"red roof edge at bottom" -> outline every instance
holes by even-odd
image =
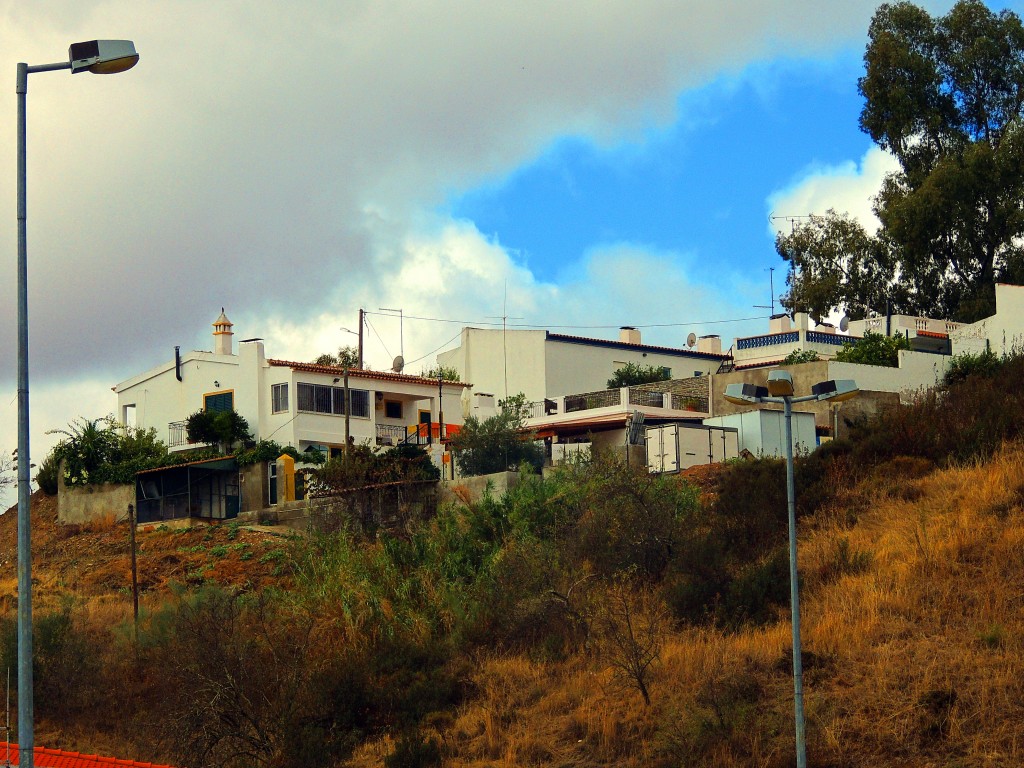
[[[36,746],[33,750],[34,764],[40,768],[107,768],[120,766],[124,768],[173,768],[172,766],[147,762],[139,762],[95,755],[84,755],[80,753],[57,750]],[[17,744],[4,742],[0,742],[0,766],[20,766],[20,750]]]

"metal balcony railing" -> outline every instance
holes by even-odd
[[[168,440],[167,444],[170,448],[183,446],[189,444],[187,436],[187,420],[168,423]]]

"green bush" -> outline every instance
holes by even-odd
[[[846,342],[834,358],[838,362],[847,362],[889,367],[898,367],[898,351],[910,349],[909,339],[901,335],[887,336],[883,334],[867,331],[861,339],[855,342]]]
[[[986,378],[990,378],[998,373],[1002,366],[1004,359],[987,349],[979,353],[963,353],[953,357],[943,379],[943,384],[948,387],[965,381],[972,376]]]
[[[535,443],[532,436],[523,429],[529,409],[524,395],[519,394],[500,402],[500,410],[497,415],[481,420],[473,416],[468,417],[459,432],[450,439],[449,443],[460,472],[467,476],[478,475],[513,470],[524,464],[531,466],[538,472],[543,465],[544,459],[543,448]]]
[[[186,424],[187,435],[189,443],[208,443],[229,448],[238,442],[251,439],[247,420],[234,410],[219,411],[201,410],[189,415]]]

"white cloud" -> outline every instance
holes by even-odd
[[[837,166],[814,166],[802,172],[790,186],[771,195],[768,201],[769,209],[779,215],[803,216],[810,214],[822,214],[833,208],[838,214],[847,213],[857,220],[871,233],[881,225],[872,209],[873,198],[877,194],[886,175],[899,169],[899,164],[893,156],[877,147],[871,147],[858,162],[850,161]],[[773,231],[788,231],[789,222],[777,219],[771,226]]]

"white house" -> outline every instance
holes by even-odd
[[[545,330],[517,330],[466,328],[462,332],[460,347],[438,355],[437,364],[456,369],[463,381],[473,381],[474,396],[495,396],[498,400],[522,392],[531,402],[570,394],[604,389],[616,370],[630,363],[643,367],[653,366],[667,369],[670,378],[683,378],[715,372],[728,357],[721,352],[721,342],[718,336],[707,336],[697,340],[692,350],[642,344],[640,331],[630,327],[621,328],[619,340],[594,339],[553,333]]]
[[[188,448],[185,425],[188,416],[199,410],[235,410],[247,420],[253,437],[295,447],[300,451],[313,447],[332,454],[343,448],[348,434],[357,444],[394,445],[402,441],[421,443],[436,442],[443,422],[445,436],[458,430],[462,422],[461,396],[467,384],[446,382],[387,372],[349,370],[347,380],[350,408],[346,419],[344,368],[266,358],[262,339],[244,339],[234,351],[232,324],[222,312],[213,325],[214,351],[193,351],[182,355],[176,347],[175,358],[116,384],[119,420],[125,424],[154,429],[173,451]]]

